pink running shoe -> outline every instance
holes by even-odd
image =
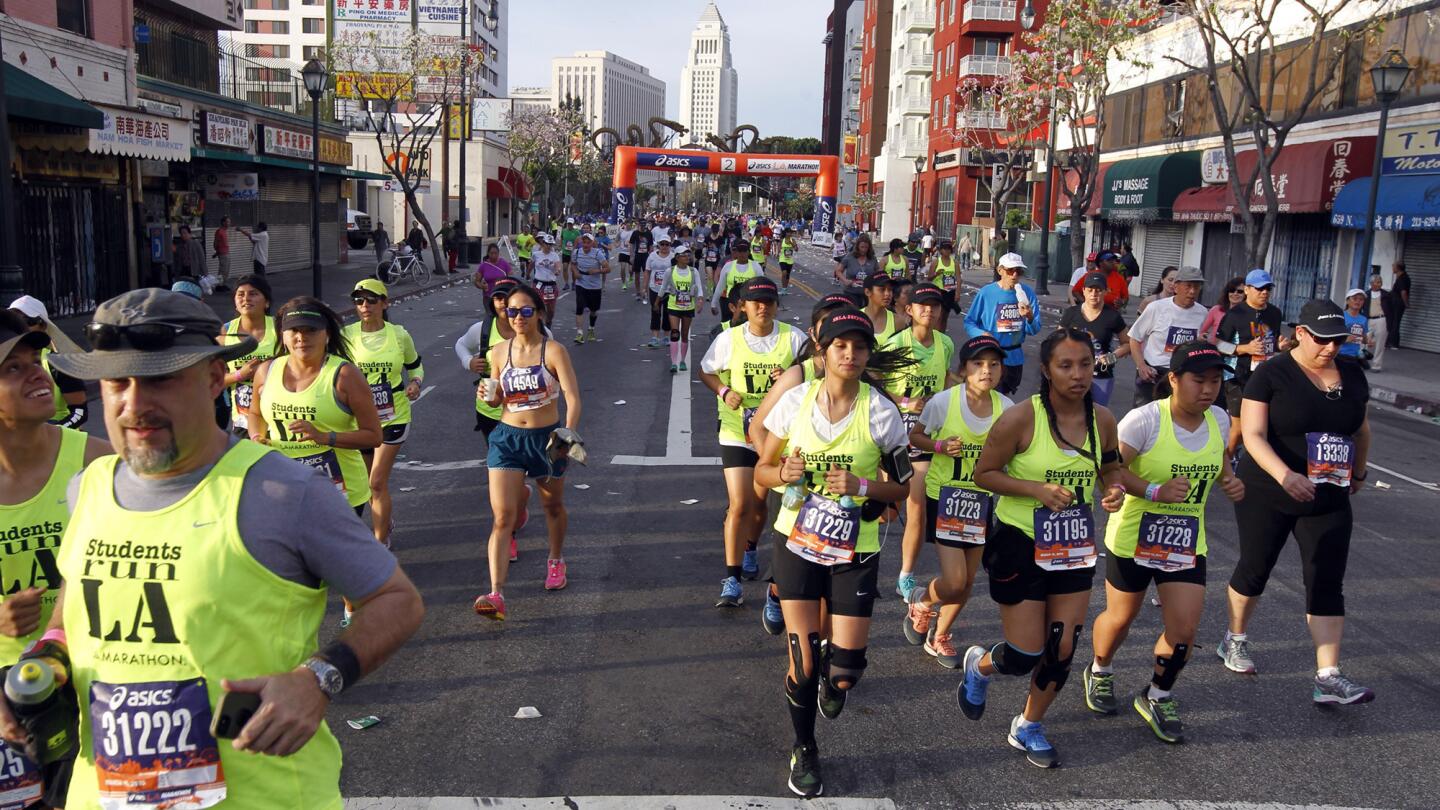
[[[497,592],[481,595],[476,599],[474,605],[475,612],[482,617],[497,621],[506,621],[506,607],[503,595]]]
[[[567,584],[566,567],[565,561],[558,559],[552,559],[547,561],[547,574],[544,587],[548,590],[557,590],[565,588]]]
[[[516,538],[513,533],[510,540],[509,558],[510,562],[515,562],[518,558],[518,546]]]

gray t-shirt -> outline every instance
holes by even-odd
[[[873,256],[866,257],[863,261],[852,253],[848,253],[839,260],[842,266],[842,272],[849,286],[859,287],[863,286],[864,280],[878,271],[878,263]]]
[[[239,501],[238,528],[246,550],[263,566],[281,578],[314,589],[326,584],[354,602],[362,600],[384,585],[398,565],[393,554],[377,542],[369,526],[362,522],[333,484],[318,470],[272,451],[259,460],[248,470]],[[166,508],[188,495],[212,469],[213,464],[180,476],[160,479],[140,478],[122,461],[117,464],[114,485],[115,500],[124,509],[145,512]],[[70,482],[68,496],[72,513],[79,493],[80,473]],[[231,448],[240,439],[231,438]]]
[[[572,254],[572,260],[579,272],[575,282],[577,286],[584,289],[602,289],[605,277],[600,272],[600,266],[605,259],[604,253],[596,248],[589,251],[578,249]]]

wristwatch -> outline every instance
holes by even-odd
[[[333,699],[340,694],[344,687],[344,680],[338,668],[320,656],[313,656],[304,662],[303,666],[308,669],[316,676],[319,687],[329,698]]]

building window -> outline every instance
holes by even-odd
[[[90,37],[91,33],[90,26],[89,0],[56,0],[57,27],[84,37]]]
[[[324,46],[308,46],[303,46],[303,58],[307,61],[311,59],[319,59],[323,61],[325,58]]]
[[[289,92],[252,91],[246,91],[246,100],[257,105],[275,108],[290,108],[293,104],[293,94]]]
[[[307,17],[302,19],[302,32],[308,34],[321,34],[325,33],[325,22],[323,18],[313,17]]]
[[[943,178],[939,180],[936,219],[937,237],[942,238],[952,238],[954,233],[954,209],[957,178],[953,176]]]
[[[288,21],[253,20],[245,22],[245,33],[280,34],[289,34],[289,25]]]
[[[290,5],[290,0],[245,0],[244,4],[244,8],[248,10],[272,10],[281,11],[288,10]]]
[[[280,44],[265,44],[249,43],[245,45],[244,56],[251,58],[290,58],[290,49],[288,45]]]
[[[291,78],[291,71],[287,68],[245,67],[245,78],[249,81],[274,82],[289,82]]]

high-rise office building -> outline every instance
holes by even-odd
[[[678,120],[689,130],[687,140],[692,143],[701,142],[709,134],[729,135],[737,125],[738,74],[731,61],[729,30],[714,3],[709,2],[692,33],[686,66],[682,71]]]

